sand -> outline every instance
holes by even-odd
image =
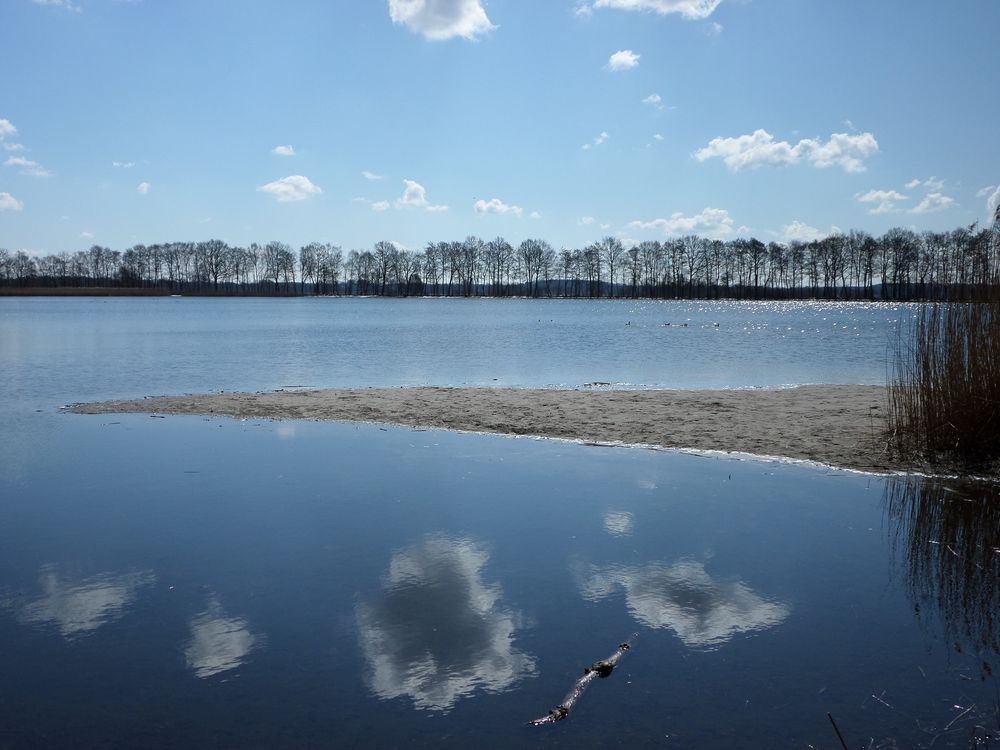
[[[883,436],[886,388],[876,386],[812,385],[778,390],[629,391],[421,387],[381,389],[290,390],[252,393],[226,392],[210,394],[155,397],[133,400],[74,405],[75,412],[90,414],[134,412],[164,414],[195,414],[253,418],[357,421],[493,433],[573,439],[590,442],[634,444],[667,448],[731,452],[811,461],[836,467],[875,472],[892,472],[913,469],[890,459]]]

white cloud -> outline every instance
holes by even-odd
[[[758,129],[753,134],[734,137],[718,137],[711,140],[707,146],[695,152],[693,157],[700,161],[720,157],[731,171],[768,165],[776,166],[800,163],[803,159],[819,169],[836,165],[848,172],[860,172],[865,170],[864,159],[879,151],[879,147],[875,137],[869,132],[854,135],[843,133],[833,133],[827,141],[811,139],[804,139],[795,144],[785,141],[776,141],[772,135],[763,129]]]
[[[426,194],[426,189],[420,184],[412,180],[404,179],[404,191],[402,196],[394,202],[397,209],[408,208],[422,208],[429,212],[439,212],[448,210],[448,206],[444,205],[434,205],[429,203]]]
[[[4,142],[1,144],[3,147],[3,149],[9,152],[14,152],[21,151],[25,149],[25,145],[18,143],[12,143]]]
[[[663,135],[659,133],[655,133],[653,136],[654,139],[658,141],[662,141],[664,140],[664,136]]]
[[[82,231],[80,234],[80,238],[87,239],[93,239],[95,238],[95,234],[89,231]]]
[[[379,175],[367,170],[360,172],[365,179],[375,181],[384,179],[384,175]]]
[[[540,212],[536,211],[532,211],[529,217],[530,218],[534,220],[538,220],[542,218],[542,216]]]
[[[151,184],[146,181],[142,181],[137,187],[137,191],[140,195],[144,195],[148,194],[151,188]]]
[[[578,224],[582,226],[587,226],[595,224],[596,220],[593,216],[584,216],[579,219]]]
[[[475,212],[482,214],[486,213],[501,214],[506,214],[510,213],[520,217],[524,210],[519,206],[505,203],[500,199],[494,197],[488,201],[481,199],[477,200],[474,205]]]
[[[474,40],[480,35],[495,29],[479,0],[389,0],[390,17],[394,23],[400,23],[429,40],[440,41],[458,37]]]
[[[662,110],[664,107],[662,103],[662,99],[660,95],[656,93],[654,93],[642,99],[642,103],[656,108],[657,109]]]
[[[82,13],[82,7],[70,0],[32,0],[32,2],[38,5],[56,7],[62,8],[70,12],[78,13]]]
[[[111,165],[115,168],[129,169],[135,166],[135,161],[113,161]]]
[[[606,8],[632,11],[653,12],[660,15],[679,14],[686,19],[691,20],[704,19],[711,15],[723,0],[584,0],[576,6],[576,13],[580,15],[590,15],[594,9]]]
[[[272,149],[271,153],[277,155],[290,157],[295,155],[294,149],[292,145],[288,144],[289,145],[278,145]]]
[[[23,210],[24,204],[9,193],[5,192],[0,192],[0,211],[19,211]]]
[[[808,242],[821,239],[827,235],[816,228],[800,221],[796,220],[791,223],[782,226],[781,231],[779,235],[784,242],[800,241],[804,242]]]
[[[630,227],[641,229],[662,231],[665,235],[696,234],[712,238],[721,238],[732,234],[734,221],[730,216],[728,210],[716,208],[705,208],[698,214],[691,216],[686,216],[681,212],[676,212],[668,219],[660,218],[648,221],[633,221],[629,223]]]
[[[0,140],[2,140],[8,136],[12,136],[17,135],[17,129],[8,119],[0,119]]]
[[[986,197],[990,195],[996,190],[1000,187],[995,185],[990,185],[980,189],[976,194],[976,198],[981,198]]]
[[[599,225],[601,230],[607,230],[611,228],[610,224],[603,223]]]
[[[906,183],[905,188],[911,190],[918,187],[922,187],[929,191],[938,192],[944,189],[944,181],[932,176],[923,181],[918,178],[916,178]]]
[[[716,22],[711,22],[706,29],[706,33],[710,36],[717,36],[723,32],[724,28],[720,23]]]
[[[621,50],[612,54],[609,58],[607,65],[608,69],[615,72],[629,70],[638,66],[640,55],[630,50]]]
[[[592,143],[583,144],[581,148],[584,150],[590,150],[594,146],[598,146],[602,144],[609,139],[609,135],[606,131],[602,131],[600,134],[593,139]]]
[[[38,177],[48,177],[52,173],[35,161],[19,156],[10,156],[4,163],[5,166],[9,166],[20,167],[20,174]]]
[[[987,210],[991,219],[994,215],[1000,202],[1000,186],[997,186],[993,193],[988,196],[987,201]]]
[[[272,195],[280,202],[291,202],[304,200],[311,195],[322,193],[321,189],[310,181],[307,177],[299,175],[291,175],[258,187],[257,191],[268,193]]]
[[[382,200],[384,201],[379,201],[371,203],[371,210],[377,212],[382,212],[387,210],[390,206],[389,201]]]
[[[909,197],[894,190],[871,190],[866,193],[858,194],[855,196],[858,201],[864,203],[873,203],[878,204],[867,212],[871,214],[880,214],[889,213],[898,210],[897,203],[909,199]]]
[[[919,214],[930,213],[940,211],[956,205],[954,199],[939,192],[932,192],[925,196],[917,206],[910,210],[910,213]]]

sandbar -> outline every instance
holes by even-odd
[[[267,392],[232,392],[167,396],[74,405],[72,410],[84,414],[119,413],[193,414],[251,418],[369,422],[418,427],[555,438],[592,442],[747,454],[803,460],[841,468],[880,473],[917,470],[891,457],[885,438],[886,388],[879,386],[843,385],[807,385],[792,388],[765,390],[633,390],[418,387],[347,389],[285,389]]]

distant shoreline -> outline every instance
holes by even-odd
[[[835,467],[876,473],[917,471],[888,455],[883,437],[887,390],[882,386],[812,385],[778,390],[670,390],[616,391],[431,387],[307,390],[167,396],[74,405],[73,411],[84,414],[125,413],[194,414],[252,418],[367,422],[501,434],[548,437],[602,443],[740,453],[815,462]]]

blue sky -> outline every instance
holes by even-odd
[[[317,240],[359,250],[387,238],[411,248],[466,235],[543,238],[558,247],[580,247],[608,233],[633,242],[690,233],[727,238],[749,233],[765,240],[808,239],[837,227],[882,232],[893,225],[936,230],[984,221],[1000,196],[1000,77],[996,48],[1000,3],[993,0],[383,0],[227,0],[0,0],[0,246],[37,253],[216,237],[236,245],[280,239],[296,246]]]

